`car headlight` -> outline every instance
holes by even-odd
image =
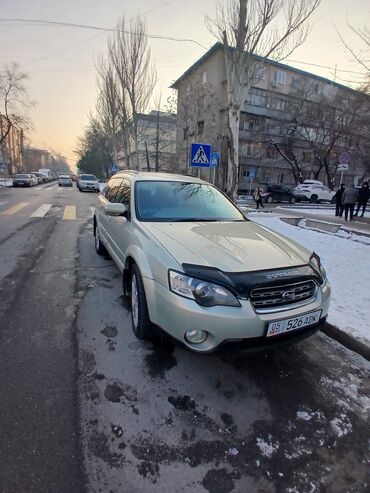
[[[219,285],[187,276],[178,272],[170,270],[169,273],[169,285],[171,291],[179,295],[196,301],[199,305],[208,307],[220,305],[225,306],[240,306],[240,304],[236,297],[227,289]]]
[[[309,261],[311,265],[317,273],[321,276],[323,284],[327,282],[327,275],[325,270],[321,263],[320,257],[314,252],[311,256],[310,261]]]

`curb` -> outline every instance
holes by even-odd
[[[368,361],[370,361],[370,345],[364,342],[353,337],[347,333],[333,325],[327,322],[320,328],[321,331],[347,348],[355,352],[363,357]]]

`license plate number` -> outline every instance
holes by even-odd
[[[318,323],[320,319],[321,314],[322,310],[318,310],[313,312],[307,313],[300,316],[268,323],[267,333],[266,336],[268,337],[275,336],[280,334],[289,332]]]

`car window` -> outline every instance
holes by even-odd
[[[95,175],[81,175],[80,178],[81,180],[88,181],[97,181],[97,179]]]
[[[114,202],[119,203],[121,203],[125,205],[128,210],[130,206],[131,185],[130,181],[127,179],[123,179],[118,189],[117,194],[115,197]]]
[[[219,190],[212,186],[207,184],[171,181],[138,181],[135,185],[135,196],[136,216],[143,221],[164,222],[187,221],[191,222],[198,221],[245,221],[244,217],[240,212]]]
[[[105,189],[104,190],[103,194],[108,201],[112,203],[116,202],[115,201],[115,198],[117,194],[120,185],[122,181],[122,178],[111,178],[108,183]]]

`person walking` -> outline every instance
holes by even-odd
[[[339,189],[337,191],[334,196],[336,206],[336,210],[335,215],[336,216],[342,217],[343,213],[343,208],[342,197],[345,190],[345,185],[343,184],[341,184]]]
[[[257,187],[254,192],[254,194],[253,196],[256,203],[256,209],[258,210],[260,205],[263,209],[264,207],[262,201],[262,196],[263,190],[261,189],[257,186]]]
[[[359,189],[358,194],[358,201],[357,210],[354,216],[358,216],[359,211],[362,206],[362,212],[361,217],[365,217],[364,216],[366,210],[367,202],[368,202],[370,198],[370,193],[369,184],[366,180],[366,182],[364,182],[361,189]]]
[[[345,219],[347,222],[348,218],[348,213],[350,218],[349,220],[351,221],[353,220],[353,216],[355,204],[358,199],[358,189],[355,188],[354,183],[344,190],[342,197],[342,203],[344,204],[345,214]]]

